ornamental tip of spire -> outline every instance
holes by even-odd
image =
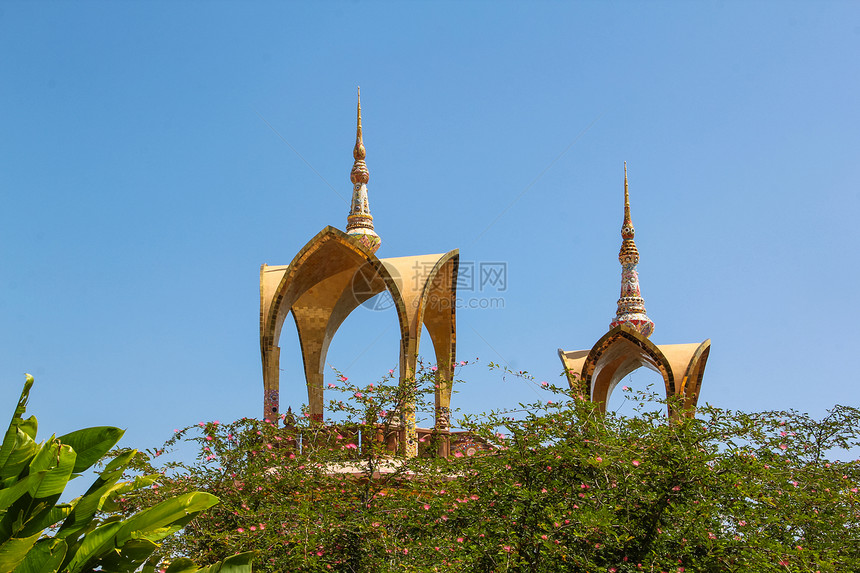
[[[635,230],[633,226],[630,212],[629,193],[628,186],[627,169],[626,160],[624,163],[624,218],[622,228],[622,239],[633,239],[635,235]]]
[[[639,254],[634,241],[634,230],[630,215],[629,194],[626,161],[624,167],[624,220],[622,228],[622,236],[623,240],[619,254],[619,261],[622,267],[622,278],[621,293],[618,303],[616,316],[610,325],[610,329],[622,324],[627,324],[647,338],[653,333],[654,323],[647,315],[640,289],[638,274],[636,266],[639,261]]]
[[[355,160],[350,175],[350,179],[353,185],[353,191],[346,229],[347,234],[355,238],[367,249],[372,253],[377,252],[382,240],[374,230],[373,218],[371,214],[369,206],[367,184],[369,180],[369,173],[365,162],[366,152],[363,141],[361,118],[360,91],[359,87],[358,96],[356,142],[353,155]]]
[[[367,184],[369,180],[369,172],[365,162],[366,154],[366,150],[363,143],[363,139],[361,119],[360,90],[359,86],[358,91],[356,140],[353,154],[354,158],[354,164],[350,174],[350,180],[354,185]]]
[[[361,115],[360,92],[360,86],[358,86],[357,91],[358,91],[357,114],[357,121],[356,142],[354,150],[354,159],[358,161],[366,159],[366,151],[363,142]]]

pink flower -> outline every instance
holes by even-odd
[[[785,444],[780,444],[779,447],[780,449],[785,450],[787,449],[787,445]]]
[[[511,552],[511,546],[509,545],[503,545],[503,547],[502,547],[505,552]]]
[[[430,505],[428,504],[424,504],[423,507],[424,510],[428,510],[430,509]]]
[[[627,386],[623,386],[622,389],[624,391],[628,391],[631,389]]]
[[[243,528],[239,527],[238,529],[237,527],[237,532],[240,533],[244,533],[245,530]]]
[[[631,463],[632,463],[633,466],[637,467],[641,464],[640,463],[639,461],[634,459]]]
[[[464,542],[464,538],[462,537],[458,537],[457,540],[458,543],[462,543]]]
[[[364,395],[360,392],[357,392],[353,395],[357,398],[362,398],[363,396]]]
[[[543,387],[545,388],[549,386],[548,382],[544,381],[542,382],[541,383],[541,387]]]
[[[328,386],[328,388],[336,388],[336,385],[332,383],[329,383]]]
[[[463,456],[462,452],[457,451],[454,455],[458,458],[463,457]]]
[[[433,371],[437,371],[437,366],[432,366],[430,370]]]
[[[596,461],[599,463],[601,463],[603,461],[601,457],[597,456],[599,457],[596,457]]]
[[[252,531],[256,531],[257,529],[257,527],[255,526],[251,526],[250,529]]]
[[[346,445],[346,448],[351,449],[355,449],[357,448],[356,444],[352,443],[350,443]]]

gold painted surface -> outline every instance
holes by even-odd
[[[263,266],[261,270],[261,348],[264,384],[264,416],[277,415],[277,393],[279,385],[279,338],[286,316],[292,312],[299,334],[312,416],[321,420],[323,416],[323,380],[325,360],[329,345],[340,325],[357,306],[377,293],[388,290],[394,302],[401,332],[400,355],[400,384],[413,384],[422,324],[426,324],[436,351],[438,376],[441,382],[437,391],[437,428],[447,427],[447,413],[450,406],[450,384],[453,379],[456,331],[455,294],[459,255],[457,251],[441,254],[379,259],[360,244],[358,240],[332,227],[326,227],[301,250],[289,265],[276,267]],[[413,402],[405,404],[402,410],[404,437],[401,447],[406,456],[418,455],[418,440]],[[355,293],[354,282],[360,269],[364,284],[359,293]]]
[[[567,351],[559,350],[559,356],[566,372],[570,386],[575,389],[583,386],[590,400],[600,403],[600,409],[604,411],[614,388],[625,376],[641,367],[645,367],[660,373],[663,378],[667,397],[678,396],[683,397],[683,406],[690,416],[696,404],[710,348],[710,339],[701,343],[665,345],[657,346],[636,330],[627,325],[623,324],[612,329],[599,340],[591,350]],[[669,415],[673,417],[677,413],[669,410]]]

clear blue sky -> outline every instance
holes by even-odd
[[[744,410],[795,408],[819,414],[835,403],[858,405],[856,304],[860,145],[860,4],[847,2],[313,3],[3,3],[0,9],[0,396],[9,413],[27,371],[37,376],[31,407],[48,434],[101,423],[127,427],[126,446],[153,446],[187,423],[260,415],[262,394],[258,331],[260,263],[285,264],[324,225],[345,226],[354,140],[355,86],[361,84],[371,204],[385,257],[460,250],[462,262],[506,262],[508,282],[502,309],[461,310],[458,315],[458,358],[506,363],[552,382],[561,382],[557,348],[587,349],[608,329],[619,293],[623,161],[627,160],[643,293],[657,344],[713,340],[701,401]],[[356,381],[371,381],[398,364],[395,313],[357,310],[334,341],[328,360]],[[468,382],[453,404],[470,413],[537,397],[532,386],[475,367],[462,371]],[[305,401],[297,340],[289,322],[282,337],[283,406]],[[499,296],[489,288],[475,296]]]

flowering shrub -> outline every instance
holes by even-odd
[[[395,430],[403,396],[389,375],[379,383],[358,387],[342,376],[336,385],[344,397],[328,404],[338,422],[317,423],[306,416],[269,421],[246,419],[228,424],[209,422],[179,430],[165,446],[139,462],[142,472],[163,471],[162,486],[127,500],[129,512],[153,496],[171,496],[194,490],[210,491],[222,502],[192,522],[163,548],[203,562],[215,561],[239,551],[256,550],[255,571],[609,571],[860,571],[860,462],[829,460],[829,454],[858,447],[860,410],[838,406],[820,421],[796,412],[741,413],[702,406],[695,417],[672,421],[650,408],[631,418],[599,414],[594,405],[575,393],[547,383],[534,384],[547,398],[515,410],[462,418],[459,423],[496,448],[491,453],[440,459],[427,447],[427,456],[406,460],[393,456],[385,442]],[[148,468],[180,440],[197,443],[199,453],[195,463],[174,462]],[[418,404],[432,389],[436,376],[426,370],[418,373]],[[653,398],[626,391],[641,404]]]

